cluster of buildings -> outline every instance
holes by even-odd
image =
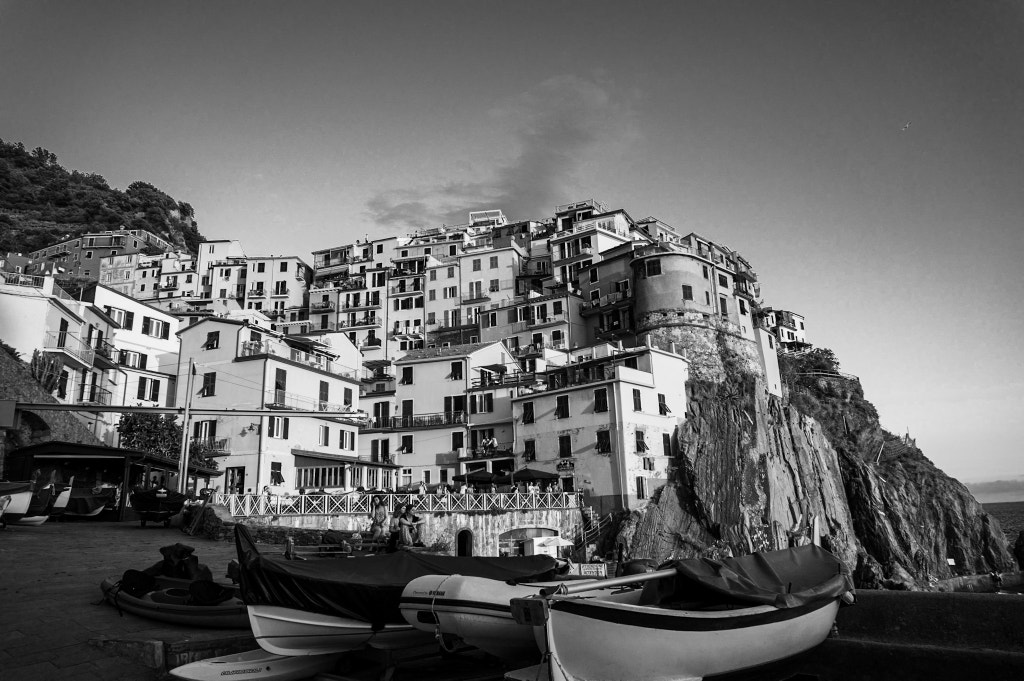
[[[64,360],[56,398],[95,410],[78,412],[102,441],[117,446],[117,405],[172,406],[211,412],[188,419],[190,446],[219,461],[223,492],[297,493],[301,489],[343,490],[450,484],[455,476],[480,469],[500,473],[528,466],[558,474],[562,489],[583,492],[587,504],[602,512],[640,505],[671,474],[673,439],[686,410],[685,381],[706,374],[701,348],[723,334],[761,375],[769,391],[781,394],[776,353],[807,347],[803,317],[762,305],[757,277],[741,254],[692,233],[685,236],[656,218],[639,219],[589,200],[558,206],[546,220],[511,222],[498,210],[469,213],[469,223],[333,246],[313,253],[311,264],[296,256],[247,256],[237,240],[212,240],[189,254],[137,229],[84,235],[30,254],[0,258],[0,326],[6,343],[29,356],[35,348]],[[95,281],[69,295],[56,283],[70,274]],[[233,415],[237,410],[264,410],[259,416]]]

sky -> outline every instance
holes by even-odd
[[[1024,362],[1022,358],[1024,275],[1024,2],[1003,0],[980,2],[565,2],[139,2],[0,0],[0,139],[49,148],[65,167],[99,174],[119,189],[140,179],[191,205],[206,238],[239,239],[248,255],[300,255],[367,237],[467,221],[470,210],[498,208],[513,220],[550,218],[556,205],[591,198],[640,218],[651,216],[739,251],[758,273],[765,304],[805,314],[809,342],[835,351],[845,371],[859,376],[886,429],[911,436],[937,466],[962,481],[1024,481]]]

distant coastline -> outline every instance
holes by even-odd
[[[1011,546],[1016,541],[1019,532],[1024,531],[1024,501],[1013,501],[1011,502],[992,502],[984,504],[985,510],[997,519],[1003,532]]]

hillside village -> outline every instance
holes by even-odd
[[[470,213],[468,223],[326,247],[313,253],[311,263],[296,255],[247,255],[239,240],[206,240],[192,254],[141,228],[88,233],[24,254],[9,253],[0,260],[0,340],[27,359],[37,350],[56,361],[54,396],[61,403],[94,408],[74,413],[103,445],[120,446],[116,406],[187,407],[198,410],[275,409],[275,415],[204,414],[188,419],[189,444],[224,474],[214,482],[222,493],[295,495],[306,490],[344,491],[449,486],[458,475],[478,470],[502,473],[526,466],[557,475],[560,490],[582,493],[586,504],[602,513],[640,507],[671,476],[673,435],[687,412],[685,381],[721,377],[722,367],[707,359],[711,344],[726,344],[775,396],[782,393],[777,354],[809,348],[802,315],[764,305],[754,268],[737,251],[693,233],[684,235],[653,216],[636,221],[625,211],[587,200],[559,206],[544,220],[511,222],[498,209]]]

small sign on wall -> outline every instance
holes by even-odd
[[[570,574],[596,578],[607,578],[607,564],[603,563],[573,563],[570,569]]]

